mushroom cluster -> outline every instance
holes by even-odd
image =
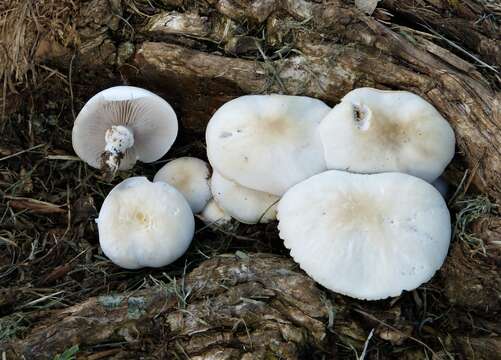
[[[445,259],[450,241],[450,215],[443,197],[429,182],[444,190],[443,181],[438,178],[454,155],[455,140],[452,128],[433,106],[417,95],[404,91],[385,91],[361,87],[350,92],[332,109],[319,100],[298,96],[268,95],[243,96],[224,104],[209,121],[206,133],[208,159],[214,169],[211,185],[215,200],[222,209],[241,222],[251,223],[278,218],[280,235],[295,261],[316,281],[331,290],[357,298],[374,300],[398,295],[404,290],[410,290],[429,280]],[[242,194],[243,198],[235,195],[237,189]]]
[[[189,248],[194,232],[194,213],[209,226],[224,226],[234,220],[248,224],[266,223],[278,219],[279,234],[295,261],[317,282],[329,289],[356,298],[372,300],[396,296],[429,280],[444,261],[449,245],[451,233],[449,212],[442,196],[435,186],[446,190],[446,185],[439,177],[454,156],[455,138],[451,127],[435,108],[421,97],[406,91],[385,91],[361,87],[350,92],[332,109],[320,100],[304,96],[272,95],[246,95],[227,102],[214,113],[206,128],[207,155],[210,165],[201,159],[184,157],[169,161],[157,172],[152,183],[143,177],[129,178],[117,185],[106,197],[97,220],[100,243],[104,253],[117,265],[130,269],[165,266],[178,258]],[[76,153],[91,166],[114,172],[131,168],[137,160],[152,162],[162,157],[174,143],[178,128],[176,115],[167,102],[149,91],[133,87],[121,86],[105,90],[91,98],[77,117],[73,131],[73,145]]]

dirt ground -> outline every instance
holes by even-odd
[[[206,159],[202,126],[183,122],[176,144],[163,159],[151,164],[138,163],[132,171],[119,173],[112,183],[105,182],[99,171],[89,167],[75,156],[71,142],[71,131],[74,118],[89,96],[105,87],[126,82],[147,87],[148,78],[127,77],[122,64],[109,63],[95,56],[96,63],[64,53],[66,46],[77,46],[77,36],[68,36],[78,29],[65,20],[78,5],[68,0],[50,9],[59,11],[39,18],[37,26],[54,29],[52,37],[41,47],[45,38],[38,38],[37,54],[26,52],[28,61],[19,54],[18,73],[3,67],[2,120],[0,127],[0,323],[0,353],[16,342],[20,344],[44,324],[49,324],[60,315],[60,311],[97,297],[155,289],[159,283],[170,284],[183,278],[206,261],[222,254],[231,254],[238,259],[245,259],[255,253],[275,254],[280,259],[288,259],[288,254],[277,234],[276,223],[261,225],[234,224],[229,228],[209,228],[197,220],[196,234],[188,253],[173,264],[163,268],[128,271],[116,267],[103,254],[99,247],[95,219],[104,199],[114,185],[127,177],[141,175],[150,179],[165,162],[180,156],[193,156]],[[459,150],[447,173],[451,188],[449,201],[454,229],[454,236],[446,263],[433,279],[416,290],[392,299],[373,302],[359,301],[320,289],[329,310],[318,317],[325,328],[325,340],[296,342],[305,346],[298,358],[333,359],[501,359],[501,276],[501,229],[500,210],[494,198],[471,182],[474,169]],[[67,348],[52,355],[59,359],[138,358],[196,358],[177,347],[159,353],[160,343],[169,341],[170,331],[147,333],[132,340],[125,336],[110,336],[107,341],[82,341],[76,348],[69,340]],[[130,31],[146,21],[137,13],[159,9],[172,9],[174,2],[158,2],[148,5],[143,2],[130,2],[121,14],[110,41],[124,52],[124,43],[143,41],[140,32],[131,37]],[[28,58],[36,56],[43,58],[43,51],[53,54],[61,51],[61,57],[34,65]],[[234,340],[228,343],[222,341],[209,346],[238,348],[242,344]],[[0,8],[4,17],[15,7],[13,2]],[[267,354],[254,358],[279,359],[288,355]],[[486,75],[495,91],[500,88],[493,75]],[[175,101],[172,105],[181,113],[188,111]],[[192,334],[179,334],[175,336],[185,342]],[[55,38],[62,44],[60,50],[52,42]],[[238,328],[234,331],[245,334],[249,330]],[[186,295],[185,305],[195,300]],[[189,98],[197,95],[187,92],[182,97]]]

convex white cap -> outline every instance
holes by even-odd
[[[217,225],[221,226],[230,223],[232,219],[230,215],[226,213],[223,209],[221,209],[214,199],[211,199],[199,216],[202,221],[207,225]]]
[[[266,223],[276,219],[276,206],[280,197],[270,194],[250,189],[242,186],[232,181],[225,178],[215,170],[211,179],[211,188],[214,198],[221,209],[235,219],[246,224]]]
[[[132,168],[137,160],[148,163],[158,160],[170,149],[177,135],[178,125],[176,114],[170,105],[160,97],[153,93],[144,89],[130,86],[117,86],[102,91],[91,98],[84,106],[78,115],[73,126],[72,137],[73,148],[78,156],[94,168],[101,168],[103,164],[103,154],[107,155],[104,159],[105,165],[114,170],[124,170]]]
[[[119,266],[129,269],[136,269],[144,267],[161,267],[173,262],[186,252],[192,240],[194,233],[194,217],[189,205],[181,193],[171,186],[163,182],[152,183],[144,177],[131,177],[118,184],[108,195],[103,203],[97,220],[99,235],[99,241],[104,254]]]
[[[330,109],[326,104],[319,100],[307,97],[279,95],[249,95],[236,98],[219,108],[208,123],[206,135],[208,157],[212,167],[225,177],[245,187],[280,196],[290,187],[314,174],[325,170],[323,151],[317,126]]]
[[[440,193],[430,184],[418,178],[400,173],[389,173],[370,175],[353,174],[332,170],[314,176],[292,187],[281,199],[278,206],[278,214],[280,235],[295,261],[316,281],[330,290],[359,299],[375,300],[400,295],[403,290],[412,290],[430,279],[443,263],[448,251],[451,234],[450,214]]]
[[[417,95],[406,91],[386,91],[369,88],[359,88],[348,93],[336,107],[325,117],[320,126],[320,132],[325,152],[325,158],[328,169],[335,169],[361,173],[402,172],[410,174],[431,182],[439,176],[454,156],[455,139],[453,131],[449,124],[432,105]]]
[[[160,169],[156,174],[154,178],[154,182],[161,181],[168,183],[182,193],[192,208],[193,213],[198,213],[202,211],[212,197],[211,191],[209,186],[210,170],[208,165],[205,161],[192,157],[182,157],[169,162]]]

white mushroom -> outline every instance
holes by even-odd
[[[360,299],[374,300],[400,295],[403,290],[412,290],[430,279],[441,266],[447,254],[451,233],[450,214],[440,193],[430,184],[418,178],[400,173],[388,173],[372,175],[353,174],[332,170],[314,176],[294,186],[283,196],[278,205],[278,214],[280,235],[295,261],[316,281],[330,290]]]
[[[232,219],[231,216],[221,209],[214,199],[211,199],[205,207],[199,216],[202,221],[207,225],[225,225],[231,222]]]
[[[247,224],[266,223],[276,219],[276,204],[278,203],[279,197],[267,193],[254,190],[241,186],[234,182],[225,178],[215,170],[211,179],[211,187],[212,193],[218,205],[222,209],[232,217],[241,222]]]
[[[84,106],[78,115],[73,126],[72,137],[73,146],[77,155],[91,166],[97,168],[104,167],[114,172],[119,169],[124,170],[132,168],[137,160],[148,163],[158,160],[170,149],[177,135],[178,129],[177,117],[171,106],[162,98],[147,90],[129,86],[117,86],[102,91],[91,98]]]
[[[158,171],[154,178],[154,182],[161,181],[168,183],[182,193],[192,208],[193,213],[199,213],[208,203],[212,196],[209,185],[210,171],[208,164],[204,161],[193,157],[182,157],[169,162]]]
[[[152,183],[144,177],[133,177],[125,180],[116,186],[108,195],[104,201],[97,220],[100,244],[103,251],[115,264],[128,269],[137,269],[143,267],[161,267],[173,262],[186,252],[192,240],[194,233],[194,219],[190,206],[181,194],[173,187],[163,182]]]
[[[225,104],[213,115],[207,127],[206,136],[208,158],[212,166],[226,178],[248,188],[280,196],[291,186],[312,175],[325,170],[322,146],[318,132],[318,125],[323,117],[329,112],[330,108],[320,100],[298,96],[274,95],[250,95],[237,98]]]
[[[360,173],[401,172],[410,174],[431,182],[441,174],[454,155],[455,140],[453,131],[449,124],[432,105],[417,95],[404,91],[385,91],[368,88],[359,88],[348,93],[336,107],[325,117],[320,126],[320,132],[324,148],[327,168]]]

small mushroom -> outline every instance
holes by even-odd
[[[186,252],[192,240],[194,233],[194,217],[189,205],[181,193],[171,186],[163,182],[150,182],[144,177],[131,177],[118,184],[108,195],[103,203],[97,220],[99,235],[99,241],[104,254],[119,266],[129,269],[136,269],[144,267],[161,267],[173,262]]]
[[[161,181],[168,183],[182,193],[192,208],[193,213],[198,213],[202,211],[212,197],[211,191],[209,186],[210,170],[208,165],[205,161],[192,157],[182,157],[169,162],[158,171],[154,178],[154,182]]]
[[[280,235],[295,261],[316,281],[330,290],[359,299],[375,300],[400,295],[403,290],[412,290],[430,279],[443,263],[448,251],[451,234],[450,215],[444,200],[438,191],[430,184],[418,178],[403,173],[387,173],[371,175],[364,175],[332,170],[314,176],[294,186],[284,194],[278,205],[278,214]]]
[[[324,146],[327,168],[359,173],[404,172],[431,182],[439,176],[454,156],[455,139],[453,130],[448,123],[432,105],[417,95],[404,91],[385,91],[368,88],[359,88],[348,93],[336,107],[325,117],[320,126],[320,134]]]
[[[208,157],[212,167],[225,177],[245,187],[279,196],[283,194],[289,187],[310,176],[325,170],[325,162],[323,156],[323,149],[318,131],[318,125],[324,116],[329,112],[330,108],[320,100],[299,96],[273,95],[250,95],[237,98],[219,108],[208,123],[206,135]]]
[[[221,209],[215,200],[211,199],[200,214],[199,217],[206,225],[219,225],[221,226],[230,223],[232,219],[231,216]]]
[[[276,219],[276,205],[280,198],[274,195],[254,190],[241,186],[234,182],[225,178],[215,170],[211,179],[211,187],[212,193],[219,207],[227,213],[233,218],[243,223],[250,224],[255,224],[259,222],[266,223]]]
[[[170,149],[177,135],[178,129],[177,117],[171,106],[162,98],[147,90],[129,86],[118,86],[101,91],[90,99],[84,106],[78,115],[73,126],[72,137],[73,148],[78,156],[94,168],[102,168],[114,174],[118,170],[126,170],[132,168],[137,160],[148,163],[158,160]]]

